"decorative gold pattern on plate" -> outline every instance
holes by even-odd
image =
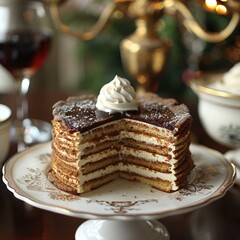
[[[47,192],[50,198],[52,199],[66,201],[71,201],[79,199],[79,197],[71,194],[69,194],[59,190],[51,184],[48,180],[46,176],[46,170],[43,171],[38,168],[35,169],[31,168],[27,168],[27,173],[17,180],[19,183],[24,185],[28,190],[40,192]],[[37,158],[40,163],[44,165],[48,166],[50,161],[50,154],[46,153],[47,154],[40,154]]]
[[[95,202],[106,207],[106,211],[112,211],[116,214],[127,214],[129,211],[136,210],[134,211],[138,210],[140,205],[152,202],[158,202],[157,199],[152,199],[148,200],[130,201],[103,201],[95,200]],[[91,200],[87,201],[90,203],[93,201]]]
[[[202,195],[207,195],[212,193],[212,189],[214,186],[213,184],[209,184],[210,180],[210,178],[218,176],[220,174],[219,169],[220,165],[211,166],[205,165],[196,168],[196,175],[193,181],[194,182],[189,183],[186,188],[180,189],[178,192],[174,193],[172,197],[176,199],[176,200],[183,201],[184,197],[192,196],[197,194]]]
[[[233,185],[235,178],[235,168],[220,153],[202,146],[191,145],[191,149],[193,159],[196,166],[190,177],[188,186],[184,189],[171,193],[165,193],[142,184],[126,181],[117,180],[89,193],[79,196],[64,192],[58,189],[47,180],[47,171],[50,161],[51,143],[45,143],[33,147],[16,155],[8,161],[3,168],[3,179],[9,190],[13,192],[16,197],[34,206],[51,211],[71,216],[79,217],[83,218],[96,217],[106,218],[110,217],[115,219],[119,218],[123,219],[148,217],[149,218],[159,218],[182,212],[186,212],[197,208],[219,198],[224,195],[229,188]]]
[[[58,189],[49,182],[46,176],[46,171],[42,171],[38,169],[27,168],[27,173],[17,180],[20,183],[24,185],[28,190],[42,192],[47,192],[50,198],[55,200],[68,201],[79,200],[80,197],[72,194],[66,193]],[[208,183],[211,177],[215,177],[220,174],[219,170],[220,168],[220,164],[213,166],[205,165],[198,167],[194,170],[196,172],[193,181],[188,184],[186,188],[180,189],[179,191],[169,194],[171,199],[175,198],[176,200],[181,201],[186,197],[198,194],[207,195],[211,193],[211,190],[214,186]],[[97,203],[111,209],[113,212],[123,214],[128,212],[127,209],[131,209],[147,202],[157,202],[157,199],[146,199],[148,200],[126,201],[107,201],[91,200],[87,200],[88,203],[96,202]],[[50,154],[41,154],[36,158],[44,165],[48,166],[50,161]]]

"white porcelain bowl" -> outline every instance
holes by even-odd
[[[0,104],[0,166],[1,166],[7,155],[9,150],[10,144],[10,136],[11,118],[11,112],[10,108],[2,104]]]
[[[197,95],[199,100],[198,105],[198,112],[200,120],[204,128],[211,138],[219,143],[229,147],[236,148],[240,148],[240,95],[228,93],[228,92],[216,90],[209,86],[212,83],[216,81],[221,81],[222,78],[222,74],[206,74],[193,79],[190,82],[190,86]]]

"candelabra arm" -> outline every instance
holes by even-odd
[[[97,36],[98,34],[102,32],[108,23],[111,17],[116,9],[116,5],[115,3],[111,3],[108,5],[106,7],[101,14],[97,22],[92,27],[89,31],[82,33],[78,31],[76,31],[70,28],[70,27],[63,23],[60,16],[58,4],[56,2],[52,1],[49,6],[50,9],[50,13],[52,17],[54,25],[56,26],[56,28],[67,34],[80,39],[85,40],[90,40]]]
[[[190,11],[189,10],[182,2],[178,1],[174,1],[175,7],[183,16],[184,18],[183,23],[187,30],[192,32],[198,37],[203,40],[210,42],[219,42],[225,40],[234,30],[237,26],[239,22],[240,16],[239,18],[239,13],[235,12],[234,12],[230,21],[228,24],[222,31],[214,33],[206,32],[197,22]]]

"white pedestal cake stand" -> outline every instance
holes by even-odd
[[[80,225],[75,234],[76,239],[87,240],[123,240],[150,240],[169,239],[169,235],[167,229],[160,223],[153,219],[158,219],[168,216],[184,213],[202,207],[223,196],[229,188],[233,185],[235,178],[235,167],[225,159],[223,155],[215,151],[202,146],[195,145],[191,145],[191,150],[193,159],[196,166],[189,179],[189,184],[186,189],[182,189],[172,193],[165,193],[154,189],[146,185],[119,179],[89,193],[78,196],[66,193],[53,186],[47,179],[46,172],[50,161],[51,143],[45,143],[30,148],[16,155],[6,162],[3,168],[3,179],[9,190],[18,198],[36,207],[61,214],[82,218],[91,219]]]

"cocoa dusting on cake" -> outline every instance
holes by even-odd
[[[176,128],[180,128],[182,122],[186,123],[191,124],[192,118],[187,107],[183,104],[179,104],[176,99],[170,98],[161,98],[156,94],[150,93],[146,93],[145,95],[139,98],[139,104],[140,102],[139,109],[140,109],[139,114],[135,115],[131,115],[130,118],[138,120],[152,124],[156,126],[161,127],[168,129],[172,131]],[[127,112],[126,115],[130,115]]]
[[[99,112],[96,107],[96,97],[91,95],[85,95],[77,97],[72,97],[68,98],[64,103],[64,101],[60,101],[53,106],[53,111],[54,119],[60,121],[62,120],[65,124],[72,132],[77,131],[84,132],[89,130],[95,127],[114,120],[119,119],[118,114],[111,115],[102,112],[101,114],[97,113]]]
[[[138,99],[139,103],[139,111],[127,111],[123,113],[115,113],[111,114],[100,111],[96,108],[96,97],[91,95],[92,96],[69,97],[65,102],[61,101],[54,105],[53,110],[54,119],[58,120],[58,121],[62,120],[69,129],[74,132],[75,131],[85,132],[91,129],[106,123],[123,118],[127,118],[144,122],[168,129],[173,130],[180,127],[182,122],[186,123],[187,122],[191,123],[192,119],[190,114],[187,108],[184,104],[179,105],[175,99],[164,99],[159,97],[155,94],[148,93],[144,96]]]

